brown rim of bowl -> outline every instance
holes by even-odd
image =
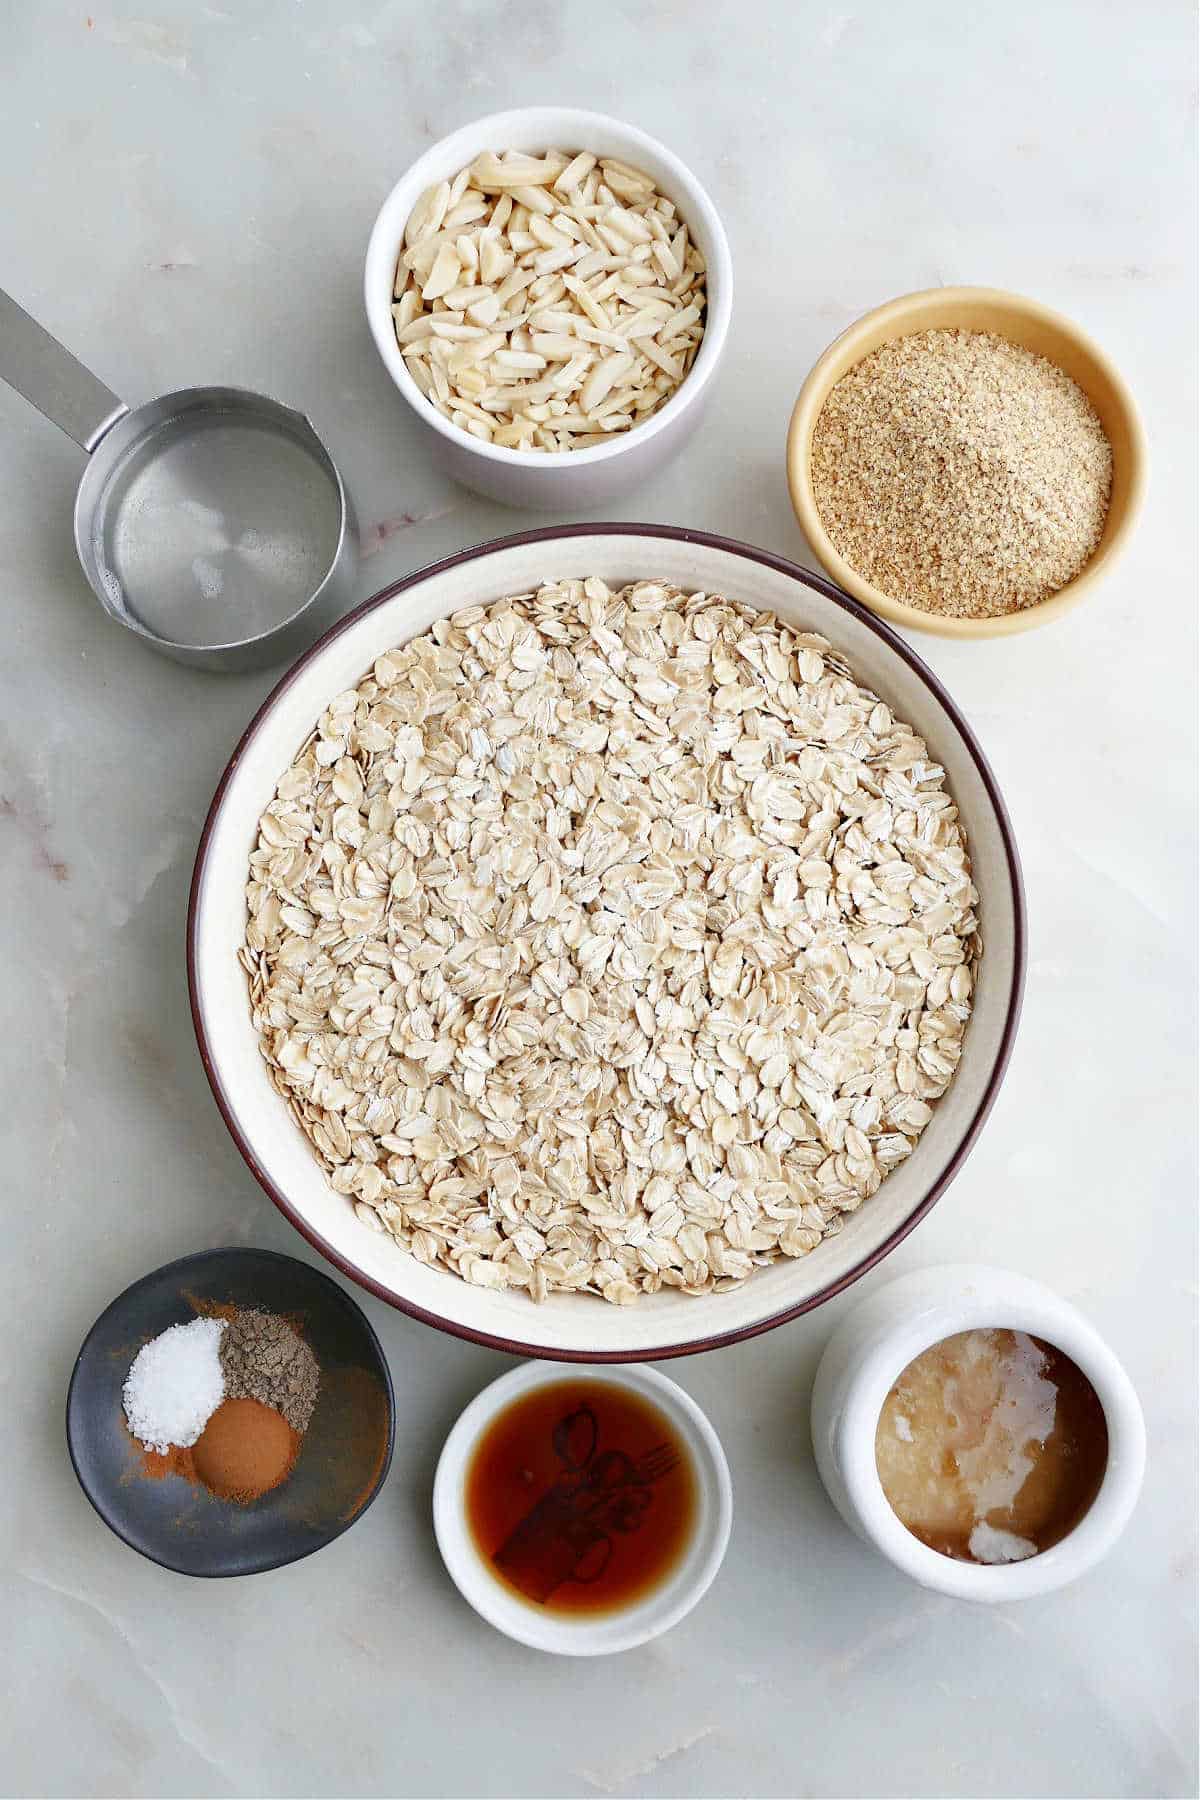
[[[921,1222],[961,1170],[996,1099],[1012,1053],[1021,1011],[1027,955],[1026,909],[1021,867],[1009,816],[992,771],[975,734],[939,680],[910,647],[876,615],[824,578],[780,556],[704,531],[653,524],[608,522],[547,527],[494,539],[436,561],[386,586],[331,627],[281,678],[254,715],[221,775],[201,833],[189,895],[187,927],[187,967],[190,1007],[200,1055],[217,1106],[245,1163],[270,1199],[298,1233],[348,1279],[414,1319],[469,1342],[520,1357],[572,1363],[616,1364],[662,1360],[706,1352],[752,1338],[799,1317],[839,1294],[881,1262]],[[305,667],[333,641],[366,614],[410,588],[448,570],[505,549],[578,537],[624,535],[700,544],[769,567],[832,600],[883,639],[933,693],[960,732],[994,808],[1003,840],[1014,909],[1013,975],[998,1055],[977,1109],[947,1165],[923,1199],[887,1238],[848,1272],[804,1300],[753,1324],[690,1342],[618,1351],[560,1349],[497,1336],[447,1319],[400,1297],[351,1263],[308,1224],[262,1168],[237,1123],[216,1070],[203,1025],[197,994],[196,951],[198,897],[214,826],[226,788],[264,718]]]
[[[975,640],[1014,635],[1055,621],[1074,608],[1102,576],[1110,572],[1126,549],[1141,512],[1146,487],[1148,454],[1143,424],[1130,388],[1106,352],[1067,315],[1010,290],[962,285],[915,291],[891,299],[856,318],[825,348],[806,376],[790,415],[785,448],[785,471],[792,507],[808,545],[831,579],[879,617],[918,632],[953,639]],[[899,326],[890,342],[912,330],[953,328],[950,318],[938,326],[905,323],[933,308],[969,308],[977,304],[1021,314],[1074,343],[1104,376],[1123,416],[1130,443],[1130,484],[1123,511],[1107,544],[1099,545],[1082,569],[1069,582],[1043,600],[1018,611],[980,619],[957,617],[928,611],[887,594],[863,577],[836,548],[824,527],[813,489],[810,456],[812,431],[835,381],[827,380],[828,371],[844,351],[882,324]],[[864,351],[847,364],[845,374],[870,352]]]

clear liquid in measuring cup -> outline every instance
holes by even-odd
[[[134,447],[113,472],[99,516],[104,525],[96,548],[101,577],[115,603],[156,635],[183,646],[215,646],[250,639],[284,623],[316,592],[334,562],[341,525],[340,499],[333,478],[306,446],[283,431],[229,411],[198,419],[194,413],[170,420]]]

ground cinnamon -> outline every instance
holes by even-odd
[[[193,1451],[191,1447],[172,1446],[165,1454],[144,1448],[137,1440],[133,1440],[141,1455],[139,1474],[151,1479],[160,1480],[168,1476],[179,1476],[194,1483],[199,1480],[194,1466]]]
[[[244,1397],[224,1400],[213,1414],[191,1453],[196,1475],[218,1497],[241,1503],[251,1502],[280,1484],[291,1473],[303,1438],[278,1411],[258,1400]]]

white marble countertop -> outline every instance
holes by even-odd
[[[309,1253],[253,1184],[212,1106],[188,1022],[183,947],[186,890],[202,816],[230,748],[272,678],[207,679],[153,658],[101,616],[76,566],[69,524],[79,454],[7,389],[0,393],[0,560],[5,612],[0,760],[6,1253],[0,1274],[8,1444],[0,1573],[0,1791],[24,1795],[1189,1796],[1195,1789],[1194,545],[1193,20],[1187,0],[1123,9],[1063,0],[975,8],[946,4],[488,4],[486,0],[114,0],[29,0],[5,25],[0,131],[7,171],[2,282],[130,400],[200,381],[262,387],[309,408],[340,458],[366,530],[360,595],[461,545],[540,522],[451,490],[423,463],[415,429],[377,362],[360,310],[360,256],[382,194],[431,137],[504,104],[561,98],[621,114],[665,138],[701,175],[725,217],[738,271],[731,344],[704,434],[623,515],[707,527],[803,559],[784,484],[781,446],[794,390],[825,342],[869,305],[926,284],[979,281],[1028,292],[1076,317],[1112,354],[1141,398],[1154,458],[1145,522],[1121,571],[1060,626],[990,645],[917,644],[976,725],[1011,806],[1027,879],[1032,947],[1024,1022],[1004,1091],[968,1167],[925,1225],[859,1291],[924,1262],[973,1255],[1038,1275],[1078,1301],[1125,1360],[1148,1412],[1149,1480],[1132,1528],[1103,1570],[1062,1594],[1014,1608],[976,1611],[909,1586],[846,1532],[823,1496],[806,1446],[808,1389],[823,1341],[856,1293],[756,1342],[672,1366],[724,1436],[738,1501],[728,1562],[707,1602],[657,1645],[594,1665],[548,1660],[498,1637],[469,1611],[445,1578],[428,1526],[432,1465],[450,1421],[505,1361],[365,1303],[391,1357],[400,1402],[397,1453],[385,1494],[354,1531],[307,1563],[240,1583],[191,1583],[143,1562],[104,1530],[71,1478],[61,1413],[74,1350],[96,1314],[128,1281],[174,1256],[227,1241]]]

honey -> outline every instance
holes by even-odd
[[[1053,1346],[1019,1331],[977,1328],[952,1336],[929,1348],[906,1367],[887,1396],[876,1429],[876,1462],[881,1484],[894,1511],[912,1534],[942,1555],[979,1564],[1021,1560],[1045,1551],[1073,1531],[1096,1497],[1108,1462],[1108,1436],[1103,1408],[1089,1380],[1069,1357]]]
[[[688,1450],[666,1415],[634,1389],[612,1382],[570,1378],[531,1389],[497,1416],[482,1437],[468,1469],[465,1496],[467,1522],[479,1553],[508,1588],[551,1613],[570,1616],[611,1612],[640,1601],[674,1571],[689,1544],[696,1518],[696,1480]]]

